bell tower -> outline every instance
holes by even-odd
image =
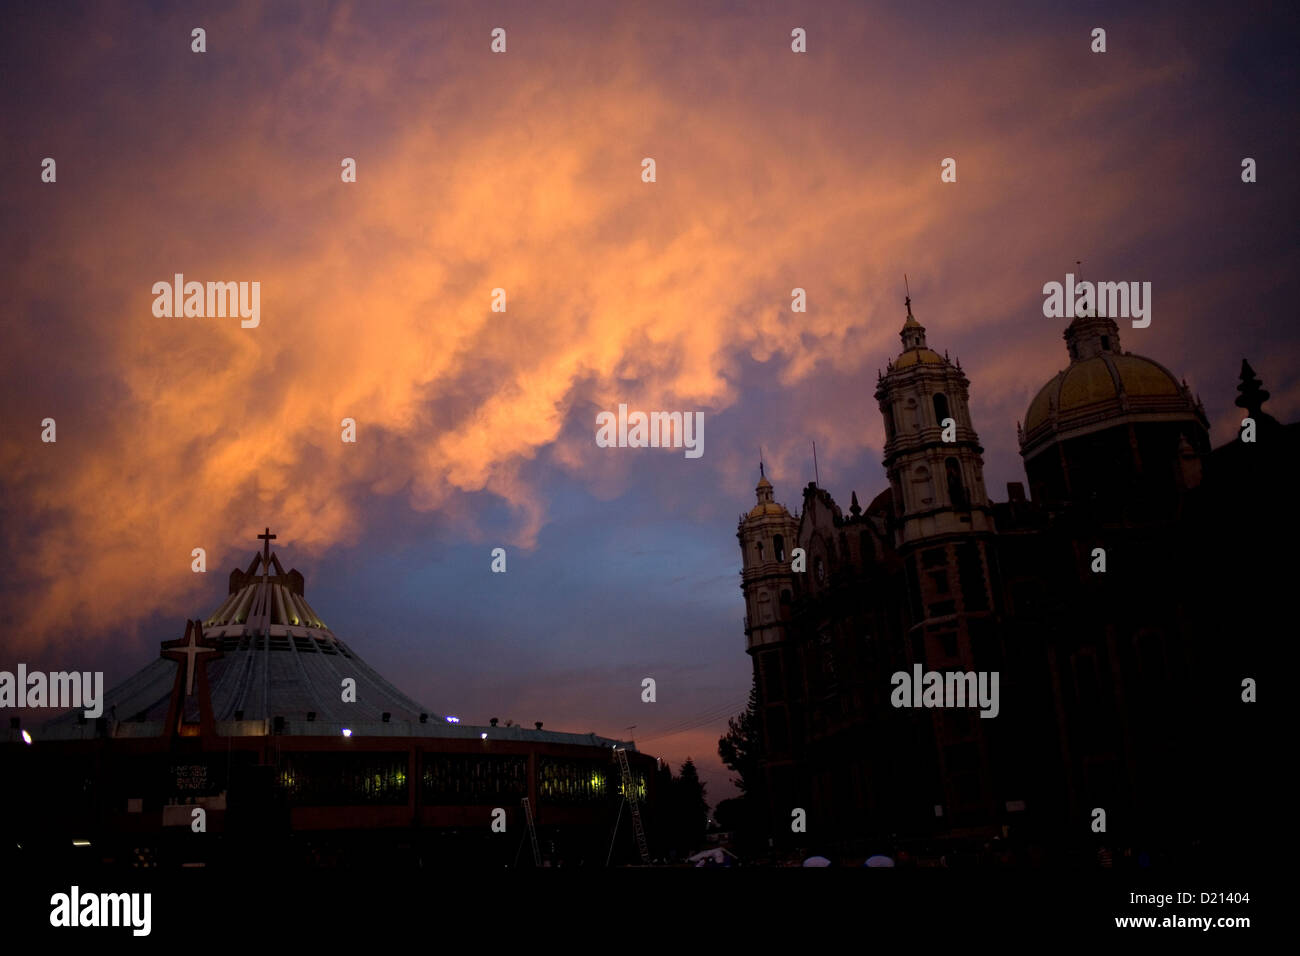
[[[760,462],[760,480],[756,487],[756,503],[749,513],[741,517],[737,534],[742,550],[742,590],[745,596],[747,612],[746,631],[748,650],[752,656],[759,647],[783,643],[787,638],[785,622],[793,598],[795,576],[791,569],[791,552],[796,545],[798,525],[787,509],[774,501],[772,484],[765,476],[764,466]]]
[[[968,381],[960,366],[927,346],[925,330],[911,313],[910,294],[905,301],[907,313],[900,335],[904,349],[879,379],[875,395],[885,422],[886,438],[883,463],[892,488],[894,540],[906,572],[909,634],[903,652],[910,666],[920,665],[925,671],[1000,671],[1002,656],[996,621],[995,557],[992,551],[993,512],[984,487],[982,449],[968,409]],[[990,813],[996,804],[990,760],[990,721],[930,712],[943,788],[943,807],[949,825]]]
[[[942,535],[992,531],[992,513],[984,486],[981,445],[971,419],[968,401],[969,382],[959,366],[927,347],[925,329],[913,316],[909,296],[905,301],[907,313],[900,335],[904,349],[879,379],[875,395],[884,418],[886,435],[884,464],[892,489],[897,520],[896,545],[901,548]]]
[[[758,700],[764,752],[763,771],[769,814],[778,806],[784,815],[792,805],[798,782],[794,762],[800,739],[799,727],[803,712],[804,689],[798,666],[798,649],[791,644],[790,620],[796,589],[796,572],[791,571],[792,552],[797,543],[799,524],[786,508],[773,500],[773,488],[760,462],[760,479],[756,487],[756,505],[740,519],[737,535],[742,551],[741,587],[746,603],[745,631]],[[774,816],[770,824],[778,826]]]

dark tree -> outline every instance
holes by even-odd
[[[747,709],[738,716],[728,720],[729,732],[719,740],[718,751],[724,765],[737,774],[731,782],[745,795],[761,788],[761,774],[760,763],[762,752],[761,728],[756,681],[751,688]]]
[[[708,821],[708,807],[705,797],[705,787],[699,779],[697,769],[689,756],[682,766],[680,775],[673,780],[674,798],[676,847],[683,857],[699,848],[703,843]]]
[[[720,802],[715,816],[720,826],[735,834],[735,847],[744,854],[757,854],[765,851],[768,835],[766,797],[763,787],[764,779],[761,764],[763,751],[757,687],[756,682],[751,688],[747,709],[737,717],[728,720],[728,733],[719,740],[718,752],[723,764],[738,775],[731,780],[742,794],[741,798]]]

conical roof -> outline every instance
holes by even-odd
[[[278,717],[301,722],[311,712],[319,722],[380,723],[387,712],[390,721],[444,720],[442,716],[404,694],[357,655],[355,651],[333,633],[305,599],[304,577],[296,570],[284,571],[275,552],[258,552],[245,570],[235,569],[230,576],[229,594],[202,622],[204,640],[216,644],[222,655],[205,663],[214,721],[271,721]],[[161,656],[105,695],[104,713],[116,721],[147,723],[166,720],[178,662]],[[356,680],[355,701],[343,701],[343,680]],[[53,724],[76,720],[77,711],[57,718]]]
[[[342,727],[352,728],[358,736],[406,736],[491,739],[635,749],[635,744],[590,733],[578,734],[513,726],[476,727],[430,709],[404,694],[330,630],[305,598],[305,577],[295,569],[285,571],[267,543],[246,568],[231,571],[228,596],[204,619],[194,631],[194,643],[221,654],[199,654],[209,692],[213,722],[219,735],[253,735],[270,733],[282,717],[286,734],[337,735]],[[179,641],[163,642],[160,656],[102,696],[102,712],[112,737],[157,737],[165,734],[173,688],[186,685],[185,649]],[[94,724],[77,708],[46,722],[41,733],[47,739],[78,739],[97,735]],[[198,697],[186,694],[182,719],[188,725],[200,720]],[[355,680],[355,700],[343,701],[343,680]]]

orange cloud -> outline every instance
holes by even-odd
[[[513,507],[513,544],[531,547],[546,519],[546,489],[529,486],[520,467],[540,453],[609,494],[627,480],[626,463],[597,458],[589,409],[617,406],[722,412],[741,399],[735,380],[742,363],[772,361],[781,386],[797,391],[827,369],[862,375],[849,419],[818,424],[860,448],[863,418],[876,427],[872,371],[897,351],[902,270],[925,291],[916,308],[936,344],[964,342],[988,358],[975,389],[1015,395],[1007,413],[1052,374],[1060,336],[1038,313],[1040,283],[1058,277],[1077,248],[1128,249],[1151,228],[1128,212],[1138,195],[1165,192],[1162,170],[1182,140],[1131,158],[1126,177],[1080,188],[1114,161],[1108,146],[1138,140],[1156,108],[1129,110],[1133,95],[1158,105],[1187,63],[1113,60],[1094,77],[1062,73],[1039,37],[1016,37],[992,52],[976,43],[944,50],[946,73],[980,78],[957,86],[928,83],[907,62],[924,40],[897,21],[847,7],[835,34],[897,37],[872,65],[825,29],[806,60],[786,53],[783,17],[745,20],[745,43],[728,42],[738,23],[721,18],[674,25],[649,16],[587,29],[572,17],[519,13],[506,57],[488,54],[485,31],[379,28],[344,8],[290,28],[243,7],[209,29],[211,47],[237,36],[239,53],[203,64],[167,61],[173,81],[130,87],[111,78],[66,120],[70,158],[88,156],[97,140],[96,107],[113,111],[117,151],[68,170],[57,189],[23,199],[30,230],[48,258],[4,268],[20,315],[59,314],[61,327],[15,328],[6,365],[8,424],[0,450],[13,525],[5,548],[22,556],[28,591],[8,615],[17,647],[76,640],[85,620],[131,622],[154,610],[193,612],[189,549],[205,545],[213,571],[243,558],[250,530],[271,514],[286,540],[316,550],[355,538],[372,497],[405,494],[412,509],[443,511],[474,533],[468,495],[485,490]],[[178,272],[197,280],[260,280],[262,326],[244,331],[234,319],[154,319],[149,286]],[[748,501],[753,455],[729,453],[728,436],[707,431],[705,465]],[[58,407],[58,446],[40,445],[35,424]],[[958,157],[959,184],[940,185],[939,160]],[[1009,339],[1044,356],[1032,361],[988,343]],[[358,183],[339,182],[341,157],[358,159]],[[789,312],[792,287],[808,290],[808,314]],[[801,461],[805,453],[773,435],[778,458]],[[357,420],[358,445],[340,442],[342,418]],[[642,183],[640,160],[657,158],[658,182]],[[579,443],[564,434],[574,415],[587,419]],[[489,310],[495,287],[507,290],[507,312]],[[31,369],[56,370],[47,385]]]

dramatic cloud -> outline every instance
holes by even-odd
[[[281,4],[205,12],[208,53],[189,52],[190,15],[92,7],[69,16],[24,11],[6,43],[5,214],[3,400],[4,644],[17,649],[85,641],[88,620],[128,627],[155,612],[184,615],[213,596],[189,571],[189,550],[204,545],[214,571],[245,557],[252,529],[270,519],[295,546],[318,553],[356,541],[381,498],[442,515],[459,539],[482,540],[481,512],[494,500],[510,508],[509,544],[535,547],[553,492],[537,475],[563,473],[603,499],[640,487],[649,512],[681,506],[730,514],[750,500],[756,445],[765,444],[778,474],[803,475],[811,437],[832,474],[867,463],[859,491],[880,489],[875,374],[897,350],[904,270],[933,347],[961,355],[994,482],[1019,478],[1013,428],[1037,387],[1066,362],[1059,327],[1041,315],[1041,287],[1084,258],[1086,274],[1155,282],[1152,329],[1123,331],[1124,347],[1155,356],[1200,387],[1218,425],[1228,421],[1235,360],[1204,344],[1250,287],[1275,296],[1294,283],[1294,257],[1273,247],[1220,249],[1205,238],[1225,214],[1265,229],[1281,219],[1261,187],[1244,196],[1233,168],[1264,144],[1232,138],[1243,105],[1195,98],[1225,50],[1188,47],[1170,21],[1110,15],[1111,53],[1090,54],[1085,20],[933,21],[846,4],[793,14],[694,4],[636,12],[602,5],[459,7]],[[594,447],[594,413],[617,406],[706,412],[706,456],[670,467],[707,470],[717,496],[683,506],[663,462],[647,480],[639,458]],[[153,317],[151,285],[178,272],[195,281],[260,281],[261,327],[245,330],[236,319]],[[1259,325],[1244,333],[1283,415],[1296,409],[1295,373],[1269,360]],[[809,54],[789,52],[792,17],[809,30]],[[489,53],[489,30],[508,28],[508,54]],[[38,182],[40,158],[57,158],[58,184]],[[957,159],[958,183],[939,183],[940,160]],[[41,444],[39,422],[57,419],[58,444]],[[808,313],[790,313],[793,287],[807,289]],[[357,420],[358,444],[340,442],[342,418]],[[357,159],[358,182],[340,183],[342,158]],[[657,183],[640,181],[645,156],[657,160]],[[506,289],[508,312],[489,310],[495,287]]]

